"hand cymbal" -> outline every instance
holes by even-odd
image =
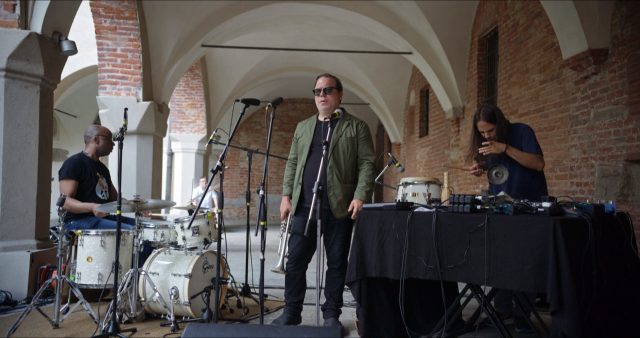
[[[123,213],[153,210],[166,208],[174,206],[176,202],[165,200],[143,199],[137,199],[129,200],[122,198],[122,204],[121,208]],[[107,203],[100,205],[97,209],[98,211],[108,213],[116,213],[117,207],[117,200],[112,202]]]

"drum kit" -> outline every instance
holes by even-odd
[[[181,217],[168,221],[166,215],[151,214],[152,217],[143,217],[143,212],[171,207],[176,204],[171,201],[136,198],[129,200],[122,199],[121,212],[135,214],[135,228],[131,230],[121,230],[119,248],[118,270],[122,272],[118,277],[117,304],[111,302],[100,328],[105,332],[110,324],[109,319],[115,313],[119,322],[134,321],[146,313],[165,317],[170,321],[172,333],[178,330],[176,316],[182,316],[185,321],[211,318],[209,299],[216,276],[218,253],[208,248],[216,239],[213,212],[206,211],[197,214],[191,227],[187,229],[191,217]],[[70,259],[70,278],[63,274],[47,281],[34,297],[34,301],[20,316],[9,332],[9,337],[33,308],[40,311],[37,299],[48,285],[56,285],[56,297],[53,320],[46,316],[55,328],[66,316],[60,318],[60,314],[68,311],[69,303],[60,309],[62,282],[66,282],[79,301],[74,307],[82,305],[94,321],[98,324],[98,317],[82,295],[80,288],[91,289],[113,288],[117,237],[116,230],[78,230],[73,233],[76,237],[76,245],[72,246],[70,257],[76,256],[75,263]],[[223,278],[219,304],[222,309],[226,294],[229,269],[224,255],[220,261]],[[72,242],[61,234],[58,238],[58,266],[63,266],[64,246]],[[117,206],[115,201],[98,206],[97,210],[109,214],[116,214]],[[63,200],[58,203],[60,234],[64,232]],[[143,263],[140,258],[144,247],[153,250]],[[186,209],[190,206],[185,206],[178,209]]]
[[[121,278],[118,290],[119,302],[114,310],[111,303],[105,318],[109,318],[111,311],[116,311],[119,321],[136,320],[144,312],[164,316],[172,323],[172,333],[177,329],[176,316],[196,318],[211,312],[209,308],[209,294],[213,287],[209,285],[215,278],[218,253],[209,249],[210,244],[217,240],[213,213],[208,211],[197,214],[189,230],[187,226],[192,217],[180,217],[170,221],[166,215],[151,214],[151,217],[143,217],[142,212],[175,206],[175,202],[160,200],[145,200],[136,198],[133,200],[123,201],[123,212],[135,212],[136,227],[132,231],[122,231],[120,247],[121,252],[119,265],[124,273]],[[80,287],[103,287],[113,285],[113,279],[104,279],[109,273],[114,251],[109,239],[115,240],[109,231],[80,231],[78,242],[78,258],[75,272]],[[107,213],[116,213],[116,203],[108,203],[100,206],[98,210]],[[91,258],[81,255],[80,244],[92,247]],[[144,248],[149,248],[153,250],[144,262],[139,261]],[[228,275],[228,266],[223,256],[221,264],[225,279]],[[97,247],[106,252],[103,259],[96,255]],[[220,297],[224,300],[226,293],[226,284]],[[183,206],[176,209],[186,209],[191,206]],[[104,320],[103,330],[109,322]],[[91,246],[91,241],[97,242]]]

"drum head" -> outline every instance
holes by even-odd
[[[408,177],[400,179],[400,183],[401,185],[414,184],[421,184],[432,183],[441,184],[439,180],[437,178],[423,177]]]

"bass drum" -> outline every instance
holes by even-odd
[[[216,277],[217,253],[213,251],[190,251],[162,248],[154,251],[144,264],[143,269],[157,288],[157,294],[153,289],[152,285],[144,279],[144,275],[140,275],[139,286],[139,295],[146,311],[157,314],[166,314],[170,312],[159,299],[159,294],[166,303],[166,307],[170,307],[169,290],[175,286],[178,290],[178,298],[174,302],[174,316],[185,316],[194,318],[202,316],[202,310],[205,306],[204,294],[192,297],[204,290],[206,286],[211,286],[211,281]],[[228,276],[226,261],[224,255],[221,260],[222,264],[221,275],[224,279]],[[226,294],[227,286],[222,284],[219,304],[222,305]],[[210,309],[215,306],[215,291],[211,289]]]
[[[406,201],[424,205],[430,205],[434,203],[440,203],[441,199],[441,190],[442,185],[438,179],[423,177],[409,177],[405,178],[402,178],[397,187],[397,192],[396,201]]]

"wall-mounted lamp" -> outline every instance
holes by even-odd
[[[63,36],[60,32],[55,31],[52,36],[53,40],[57,42],[61,54],[67,56],[71,56],[77,54],[78,51],[75,43],[73,40],[69,40],[68,38]]]

